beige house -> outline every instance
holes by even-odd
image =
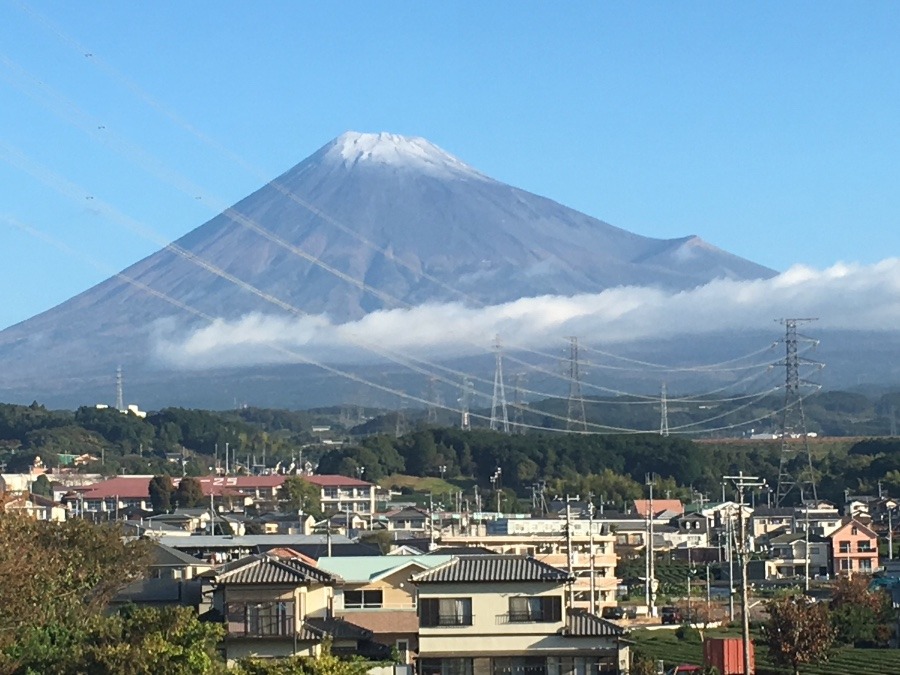
[[[358,654],[377,659],[388,657],[389,650],[371,642],[372,632],[343,620],[331,618],[334,585],[341,580],[297,556],[252,555],[223,566],[207,575],[213,587],[211,618],[220,618],[225,625],[226,633],[223,646],[226,659],[230,662],[247,657],[276,658],[297,655],[317,656],[321,651],[321,645],[326,638],[331,638],[333,652],[337,654]]]
[[[334,616],[371,631],[372,639],[390,648],[395,648],[403,663],[412,663],[418,651],[418,619],[416,605],[416,586],[409,581],[413,575],[451,560],[451,555],[419,555],[415,556],[365,556],[323,557],[318,560],[318,567],[340,577],[342,582],[335,590],[333,606]]]
[[[411,577],[418,589],[419,621],[419,675],[597,675],[601,673],[628,673],[629,653],[622,628],[585,611],[570,608],[565,601],[573,579],[565,572],[531,557],[511,555],[458,556],[439,566]]]

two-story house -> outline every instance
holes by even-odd
[[[413,576],[412,581],[418,588],[419,627],[419,675],[592,675],[628,672],[628,647],[622,638],[625,632],[621,627],[582,610],[573,610],[566,601],[573,578],[566,572],[531,557],[512,555],[458,556],[441,565]]]
[[[431,554],[411,556],[349,556],[320,558],[317,566],[341,578],[342,583],[334,588],[333,615],[371,631],[373,640],[396,649],[403,663],[411,663],[418,652],[418,618],[416,608],[416,587],[409,581],[413,575],[447,562],[452,556]]]
[[[832,569],[834,574],[873,573],[879,568],[878,543],[878,536],[872,529],[855,519],[849,518],[844,518],[841,525],[830,534],[832,561]]]
[[[808,573],[810,577],[823,576],[830,574],[831,562],[831,552],[830,541],[826,538],[803,532],[792,532],[782,534],[772,538],[769,542],[770,564],[767,568],[766,578],[780,578],[803,577]]]

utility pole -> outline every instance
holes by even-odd
[[[765,481],[753,476],[745,476],[741,470],[738,476],[725,476],[724,478],[732,481],[738,491],[740,531],[740,549],[742,618],[743,648],[743,672],[747,675],[751,675],[750,656],[749,607],[748,580],[747,565],[749,554],[746,530],[746,519],[744,513],[744,496],[746,488],[761,487],[765,486]]]
[[[590,596],[589,611],[597,615],[597,601],[595,573],[594,529],[594,506],[592,502],[593,494],[589,492],[588,497],[589,529],[589,552]]]
[[[825,365],[799,356],[799,342],[817,345],[818,341],[799,335],[797,331],[798,324],[816,321],[815,318],[792,318],[779,320],[785,327],[785,359],[775,364],[785,366],[785,395],[780,429],[781,447],[778,482],[776,492],[776,506],[782,506],[785,499],[795,487],[810,488],[813,500],[817,500],[817,496],[814,473],[801,391],[801,386],[814,387],[819,386],[800,378],[800,366],[812,366],[821,369]],[[798,466],[794,439],[798,439],[803,443],[802,451],[805,456],[805,466]]]
[[[567,568],[569,580],[568,583],[568,610],[572,611],[574,607],[574,583],[573,560],[571,520],[571,509],[568,494],[566,500],[566,525],[567,559]]]
[[[645,537],[645,570],[646,574],[645,589],[645,599],[647,606],[649,616],[655,616],[655,589],[653,588],[655,580],[655,569],[653,531],[653,475],[647,474],[645,480],[646,485],[649,487],[649,496]]]
[[[586,415],[584,401],[581,388],[577,337],[570,336],[570,350],[568,376],[570,384],[567,409],[567,431],[577,430],[582,431],[587,431]]]
[[[508,433],[510,431],[502,367],[502,346],[498,335],[495,339],[495,349],[496,353],[494,386],[492,402],[490,425],[490,430],[498,430]]]

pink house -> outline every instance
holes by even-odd
[[[854,518],[844,518],[840,527],[829,536],[832,543],[832,570],[835,575],[842,574],[864,573],[871,574],[879,568],[878,552],[878,538],[876,533],[871,529]]]

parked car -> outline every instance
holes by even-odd
[[[683,619],[681,612],[677,607],[671,606],[663,606],[660,611],[661,624],[680,624]]]
[[[625,611],[621,607],[615,606],[607,606],[602,609],[601,616],[605,619],[620,620],[625,618]]]
[[[666,670],[666,675],[685,675],[690,673],[697,674],[701,673],[703,669],[702,666],[690,664],[681,664],[667,671]]]

